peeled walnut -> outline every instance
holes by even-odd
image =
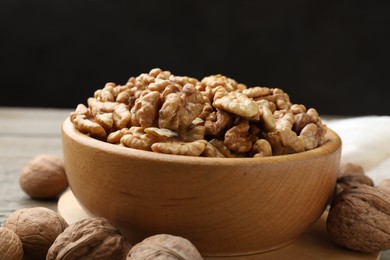
[[[339,195],[335,197],[332,203],[327,220],[327,231],[330,236],[337,244],[355,250],[369,253],[382,251],[390,248],[390,195],[377,188],[365,185],[359,186],[355,186],[344,189]]]
[[[125,238],[107,219],[96,217],[95,218],[85,219],[72,224],[63,231],[56,239],[48,251],[46,258],[46,260],[52,260],[59,259],[63,260],[94,259],[124,259],[131,246]]]
[[[67,178],[66,177],[64,167],[63,160],[54,155],[39,155],[32,159],[25,165],[21,171],[19,178],[19,182],[20,186],[27,194],[33,198],[40,199],[52,198],[56,197],[64,191],[68,186]]]
[[[203,259],[199,252],[193,244],[188,240],[182,237],[165,234],[159,234],[147,238],[135,245],[133,247],[129,252],[126,259],[129,260],[192,260],[201,260]]]
[[[3,260],[22,260],[23,258],[23,248],[22,243],[20,239],[16,233],[9,229],[4,227],[0,227],[0,259]]]
[[[390,179],[385,179],[379,183],[378,188],[390,195]]]
[[[4,227],[8,228],[15,232],[19,237],[23,245],[24,254],[33,260],[45,259],[47,251],[57,237],[68,225],[64,219],[54,211],[43,207],[35,207],[33,208],[25,208],[14,211],[6,220],[4,224]]]

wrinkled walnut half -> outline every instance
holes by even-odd
[[[4,227],[8,228],[15,232],[19,237],[23,245],[24,254],[32,259],[44,259],[49,248],[60,233],[62,233],[68,225],[62,217],[54,211],[43,207],[35,207],[31,208],[25,208],[14,211],[6,220],[4,224]]]
[[[203,259],[199,252],[193,244],[188,240],[182,237],[165,234],[159,234],[147,238],[132,247],[127,256],[126,260],[193,260],[201,260]]]
[[[382,251],[390,248],[390,195],[374,187],[363,185],[361,186],[354,186],[346,189],[336,196],[332,203],[327,220],[327,231],[332,239],[339,245],[355,250],[369,253]]]
[[[64,260],[87,259],[124,259],[131,246],[124,237],[115,227],[111,225],[109,221],[103,218],[94,217],[94,218],[86,219],[73,223],[60,234],[50,248],[47,254],[46,260],[52,260],[59,259]]]

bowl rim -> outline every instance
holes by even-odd
[[[63,122],[62,127],[62,135],[65,135],[73,140],[90,148],[104,151],[124,157],[140,158],[152,161],[168,161],[174,163],[181,163],[197,165],[198,164],[215,166],[220,164],[227,165],[251,165],[279,163],[281,162],[302,161],[312,158],[320,157],[334,152],[341,148],[342,144],[341,139],[337,133],[331,129],[327,127],[326,142],[320,146],[314,149],[302,152],[284,155],[279,155],[264,157],[217,158],[213,157],[204,157],[166,154],[155,152],[120,146],[116,144],[112,144],[101,140],[96,139],[80,132],[75,127],[68,116]]]

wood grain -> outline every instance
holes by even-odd
[[[38,206],[44,206],[52,209],[56,209],[56,200],[44,200],[40,201],[31,199],[20,189],[18,181],[19,173],[24,164],[35,156],[42,154],[52,154],[62,156],[60,131],[62,122],[70,112],[69,110],[43,109],[0,108],[0,222],[3,223],[10,213],[20,208]]]

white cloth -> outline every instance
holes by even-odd
[[[342,119],[324,120],[327,126],[338,134],[342,141],[342,150],[341,163],[346,163],[348,162],[361,165],[365,171],[366,175],[373,179],[375,185],[378,185],[381,181],[390,177],[390,116],[365,116],[363,117],[357,117],[346,119]]]

